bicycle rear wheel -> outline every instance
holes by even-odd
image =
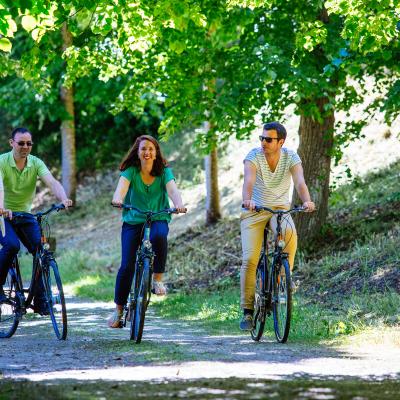
[[[261,257],[259,263],[257,267],[256,278],[256,282],[255,301],[253,318],[254,322],[254,326],[251,332],[251,336],[254,341],[259,341],[262,336],[264,330],[266,317],[266,311],[265,290],[264,285],[265,281],[264,276],[264,257]]]
[[[7,277],[5,284],[3,286],[4,292],[8,299],[4,302],[0,303],[0,338],[10,338],[15,332],[18,326],[21,314],[21,300],[19,294],[16,290],[17,284],[14,274],[10,272]]]
[[[42,267],[42,277],[45,290],[46,301],[47,303],[53,327],[56,335],[59,340],[65,340],[67,336],[67,316],[64,293],[60,276],[57,264],[55,260],[50,260],[47,266]]]
[[[288,338],[290,328],[292,304],[291,280],[289,264],[287,260],[283,259],[281,264],[275,264],[273,284],[273,312],[275,336],[278,342],[285,343]]]
[[[149,295],[150,285],[150,258],[144,258],[142,268],[143,268],[141,276],[139,274],[139,282],[137,290],[137,294],[135,300],[135,307],[133,317],[131,320],[130,339],[135,341],[136,343],[140,343],[142,338],[143,331],[145,318],[145,314],[147,309]]]

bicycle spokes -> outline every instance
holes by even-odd
[[[4,293],[7,299],[0,304],[0,338],[8,338],[12,336],[15,332],[18,326],[21,315],[21,298],[17,290],[17,286],[15,278],[13,274],[9,273],[6,281],[4,285],[3,284]]]
[[[47,266],[42,271],[42,276],[45,289],[46,300],[48,305],[48,311],[49,311],[55,333],[58,339],[65,340],[67,335],[67,318],[64,294],[58,267],[55,261],[51,260]]]
[[[290,279],[290,271],[288,262],[284,259],[281,266],[280,264],[276,271],[276,276],[274,280],[273,295],[273,305],[274,327],[276,337],[279,342],[286,342],[289,333],[291,314],[291,302]]]

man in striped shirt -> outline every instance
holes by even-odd
[[[241,307],[243,311],[243,317],[240,323],[240,330],[251,330],[253,326],[253,318],[256,270],[262,244],[264,228],[268,222],[274,231],[276,227],[276,220],[268,211],[254,212],[255,206],[264,206],[273,209],[289,209],[290,205],[289,193],[291,181],[293,178],[294,186],[307,211],[314,211],[315,206],[311,199],[304,177],[301,161],[297,153],[293,151],[283,147],[287,135],[285,127],[276,121],[264,125],[262,135],[260,136],[261,146],[250,151],[244,161],[244,181],[242,194],[244,211],[241,216],[241,230],[243,261],[241,271]],[[282,230],[286,244],[284,251],[288,253],[290,268],[293,269],[294,259],[297,247],[297,235],[292,218],[288,215],[282,223]]]

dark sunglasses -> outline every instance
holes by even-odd
[[[26,145],[26,146],[31,147],[33,144],[33,142],[29,141],[20,141],[15,143],[19,144],[17,145],[21,147],[22,147]]]
[[[275,138],[267,137],[260,135],[259,138],[261,142],[264,141],[268,143],[272,143],[273,140],[278,140],[279,142],[280,138]]]

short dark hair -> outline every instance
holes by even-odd
[[[279,140],[280,139],[286,139],[287,134],[286,130],[284,126],[278,122],[268,122],[270,123],[265,123],[263,126],[263,130],[274,130],[277,132]]]
[[[16,128],[12,131],[11,136],[14,141],[16,134],[20,133],[23,134],[28,133],[32,136],[31,132],[27,129],[23,127],[18,127]]]

